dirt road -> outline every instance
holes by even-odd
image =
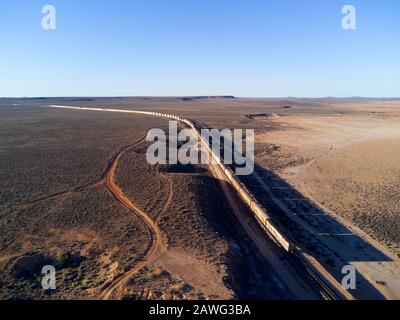
[[[154,220],[146,213],[134,205],[117,185],[115,181],[115,172],[119,160],[123,153],[139,145],[145,141],[143,138],[134,144],[122,148],[110,164],[106,174],[105,183],[106,187],[118,202],[130,210],[136,215],[140,217],[147,226],[151,236],[151,241],[146,251],[140,259],[140,262],[135,265],[132,269],[114,278],[111,282],[104,285],[98,297],[101,300],[106,300],[113,299],[117,291],[121,292],[126,282],[129,278],[146,265],[156,260],[165,248],[161,232]]]
[[[295,299],[319,299],[330,298],[324,295],[322,287],[317,285],[316,282],[309,279],[310,276],[300,268],[295,267],[290,263],[290,259],[285,260],[284,255],[287,253],[274,244],[273,237],[266,236],[266,231],[262,229],[248,209],[230,186],[229,182],[218,166],[210,165],[210,169],[213,174],[221,183],[221,187],[235,214],[241,224],[256,246],[262,256],[268,261],[279,277],[279,283],[288,290],[290,291]],[[123,153],[139,144],[135,144],[124,148],[117,154],[110,166],[106,176],[106,186],[116,199],[123,205],[139,216],[147,225],[152,236],[151,243],[141,262],[127,272],[115,278],[112,282],[105,285],[99,297],[101,299],[112,299],[115,291],[122,288],[126,281],[139,270],[148,263],[154,261],[162,255],[163,251],[166,252],[165,247],[162,242],[162,235],[154,220],[149,215],[142,211],[133,204],[116,184],[114,177],[118,161]],[[51,106],[57,108],[64,108],[80,110],[88,110],[104,112],[141,113],[153,116],[155,115],[147,112],[127,110],[99,109],[73,107]]]

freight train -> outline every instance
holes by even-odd
[[[61,106],[52,105],[53,108],[63,108],[85,110],[111,112],[117,112],[139,114],[161,117],[178,121],[186,125],[194,130],[199,140],[205,146],[206,150],[215,161],[215,163],[223,173],[227,180],[232,186],[254,215],[257,220],[261,225],[285,251],[292,253],[295,249],[295,246],[293,242],[289,240],[287,236],[275,225],[265,210],[241,181],[237,177],[232,170],[221,161],[220,157],[214,153],[210,147],[209,142],[205,141],[200,133],[200,129],[196,127],[192,121],[173,115],[161,113],[144,111],[124,110],[112,109],[92,108]]]
[[[232,186],[249,208],[263,228],[269,233],[282,248],[291,253],[295,250],[295,246],[293,242],[288,239],[284,234],[273,222],[265,210],[246,187],[237,177],[232,170],[221,161],[220,157],[213,152],[208,143],[200,133],[200,130],[191,121],[175,116],[166,114],[154,113],[153,115],[176,120],[181,122],[193,129],[198,137],[206,148],[208,152],[215,161],[216,164],[224,174],[227,180]]]

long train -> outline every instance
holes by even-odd
[[[175,120],[183,123],[194,130],[198,139],[206,148],[207,153],[215,160],[214,162],[223,173],[232,186],[249,208],[259,223],[266,231],[283,249],[291,254],[287,257],[289,262],[295,269],[305,273],[310,280],[321,294],[323,298],[331,300],[355,299],[347,290],[341,290],[340,284],[332,285],[335,281],[331,282],[327,281],[321,273],[312,266],[308,260],[296,247],[293,242],[289,240],[287,236],[276,226],[267,213],[265,209],[258,202],[252,194],[229,167],[225,166],[218,155],[214,154],[208,143],[203,138],[200,133],[200,129],[197,128],[193,122],[178,116],[153,112],[128,110],[89,108],[82,107],[60,106],[51,105],[50,107],[93,111],[116,112],[140,114],[156,116]]]
[[[252,194],[246,187],[237,177],[235,173],[221,161],[218,155],[213,152],[208,143],[200,133],[198,128],[190,121],[176,116],[165,114],[155,113],[152,115],[173,119],[184,123],[195,131],[198,137],[207,150],[206,150],[212,157],[215,161],[215,164],[218,165],[232,186],[240,196],[253,213],[260,224],[264,227],[280,246],[290,253],[295,250],[295,245],[276,227],[264,208],[259,203]]]
[[[183,123],[194,130],[198,138],[206,148],[208,152],[215,161],[215,163],[222,171],[229,182],[249,208],[258,221],[284,250],[291,253],[295,251],[295,246],[293,242],[289,240],[287,236],[275,225],[265,210],[246,187],[237,177],[235,173],[220,160],[219,155],[214,154],[207,141],[206,142],[200,133],[200,131],[193,122],[178,116],[154,112],[127,110],[110,109],[77,107],[67,106],[58,106],[52,105],[49,107],[57,108],[87,110],[93,111],[116,112],[140,114],[156,116],[175,120]]]

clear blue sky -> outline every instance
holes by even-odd
[[[268,97],[299,96],[319,97],[324,96],[400,96],[400,0],[204,0],[42,0],[2,0],[0,6],[0,96],[124,96],[147,95],[226,95]],[[41,27],[41,7],[51,3],[57,8],[57,30],[44,32]],[[357,10],[357,31],[346,31],[341,28],[341,7],[347,4],[353,4]]]

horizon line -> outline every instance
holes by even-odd
[[[400,99],[400,96],[357,96],[318,96],[314,97],[308,96],[269,96],[246,96],[224,95],[130,95],[100,96],[90,95],[86,96],[74,95],[67,95],[65,96],[4,96],[0,97],[0,99],[72,99],[95,98],[99,99],[106,98],[215,98],[238,99],[386,99],[394,99],[396,100]]]

